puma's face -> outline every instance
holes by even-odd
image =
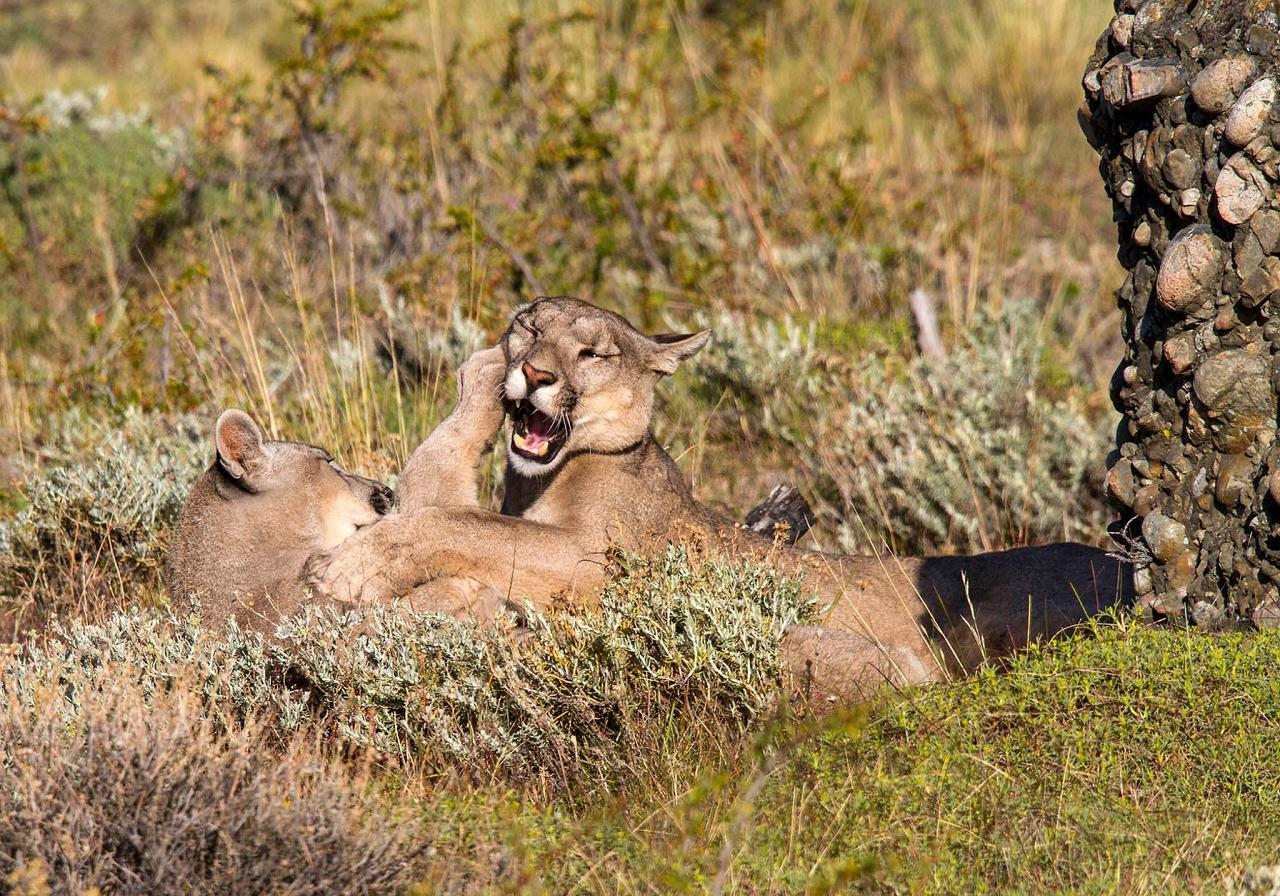
[[[265,544],[288,539],[300,550],[319,551],[331,549],[362,527],[377,521],[391,509],[394,493],[380,482],[352,474],[341,468],[325,450],[302,443],[266,441],[256,423],[242,411],[224,411],[216,426],[217,468],[222,473],[220,493],[235,506],[237,525],[255,531]]]
[[[524,476],[535,476],[551,471],[569,455],[588,452],[605,453],[621,451],[639,442],[650,426],[656,380],[674,372],[680,362],[698,352],[709,340],[710,330],[688,335],[646,336],[618,315],[570,297],[540,299],[517,310],[501,342],[508,362],[504,388],[507,412],[513,422],[508,454],[511,467]]]

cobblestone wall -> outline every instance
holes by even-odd
[[[1113,202],[1121,262],[1130,273],[1118,293],[1128,351],[1112,382],[1112,398],[1124,417],[1109,465],[1107,488],[1126,520],[1124,538],[1145,561],[1136,575],[1139,601],[1154,614],[1190,615],[1199,625],[1280,624],[1280,453],[1275,437],[1280,365],[1280,203],[1276,190],[1280,167],[1280,24],[1274,3],[1251,0],[1202,0],[1198,3],[1119,0],[1115,17],[1098,42],[1083,80],[1082,129],[1100,156],[1100,171]]]

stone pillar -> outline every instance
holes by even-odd
[[[1275,4],[1258,0],[1117,0],[1117,14],[1097,45],[1084,77],[1081,127],[1100,156],[1100,171],[1113,202],[1121,262],[1130,273],[1118,293],[1127,351],[1112,381],[1112,399],[1123,415],[1108,473],[1107,488],[1126,521],[1121,538],[1143,559],[1136,576],[1140,604],[1157,615],[1190,615],[1198,625],[1280,624],[1280,447],[1275,440],[1280,364],[1280,151],[1280,22]]]

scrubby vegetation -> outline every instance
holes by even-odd
[[[33,468],[23,483],[18,510],[0,523],[0,602],[9,637],[63,611],[83,617],[117,604],[146,602],[147,594],[156,588],[171,525],[175,522],[187,490],[208,450],[203,426],[194,417],[173,421],[129,407],[115,424],[88,417],[77,408],[47,421],[44,463]]]
[[[222,406],[242,405],[276,434],[326,445],[350,468],[388,479],[450,404],[456,364],[497,333],[511,307],[537,293],[574,293],[617,309],[651,330],[712,326],[712,347],[661,389],[660,434],[705,499],[737,516],[780,478],[796,483],[819,511],[812,544],[846,550],[969,551],[1072,537],[1100,543],[1108,516],[1098,488],[1113,423],[1104,388],[1120,349],[1110,294],[1118,279],[1109,209],[1074,119],[1080,69],[1109,12],[1106,2],[768,2],[320,0],[293,3],[16,0],[0,13],[0,625],[0,877],[13,892],[744,892],[1191,891],[1228,885],[1263,893],[1274,875],[1274,637],[1150,631],[1123,619],[1021,658],[1007,668],[818,722],[776,688],[780,628],[811,611],[805,595],[764,568],[706,564],[678,550],[662,558],[616,557],[613,582],[590,614],[541,618],[520,641],[438,617],[302,615],[270,643],[236,629],[204,631],[160,587],[161,558],[187,485],[211,456],[208,428]],[[919,350],[906,297],[917,288],[932,296],[944,337],[940,358]]]
[[[635,721],[656,706],[692,705],[704,709],[704,722],[749,723],[767,714],[778,700],[779,643],[786,624],[807,621],[814,609],[794,585],[762,565],[693,562],[686,551],[675,549],[657,560],[617,555],[615,573],[596,606],[580,614],[548,617],[532,614],[522,638],[447,617],[386,609],[359,616],[312,608],[281,623],[272,642],[230,624],[226,631],[204,632],[196,620],[175,613],[131,611],[114,614],[100,624],[54,624],[52,642],[27,644],[20,660],[6,669],[16,699],[29,702],[53,680],[73,708],[98,687],[98,675],[135,680],[143,696],[164,692],[178,682],[198,692],[219,717],[243,719],[269,710],[282,736],[293,736],[310,724],[323,722],[347,745],[370,748],[401,763],[436,763],[477,774],[536,780],[553,789],[603,776],[618,761],[620,744],[648,735]]]
[[[521,662],[552,672],[528,645],[464,647],[459,623],[424,619],[403,643],[427,646],[411,663],[371,664],[388,643],[375,634],[346,648],[333,638],[285,646],[266,667],[243,635],[183,631],[162,642],[156,618],[133,614],[102,628],[69,628],[60,647],[9,662],[0,730],[10,762],[1,767],[0,856],[16,892],[76,892],[92,883],[120,892],[153,892],[173,875],[196,893],[231,886],[297,892],[385,892],[416,884],[415,892],[1112,892],[1197,892],[1248,883],[1241,892],[1266,892],[1276,837],[1276,666],[1280,644],[1272,634],[1208,636],[1113,624],[1023,656],[1006,669],[819,721],[777,721],[736,747],[743,723],[707,686],[729,682],[713,650],[702,667],[666,670],[654,643],[622,635],[617,643],[641,644],[653,674],[614,679],[626,691],[594,703],[591,677],[619,666],[578,638],[580,621],[538,641],[569,653],[568,672],[543,695],[518,690]],[[563,715],[544,715],[503,769],[501,727],[468,729],[463,767],[447,741],[468,711],[503,709],[507,724],[564,698]],[[520,786],[507,773],[530,763],[551,774]],[[574,755],[548,749],[558,731],[578,734]],[[342,621],[311,621],[312,631],[342,633]],[[678,606],[686,593],[678,576],[664,596]],[[464,780],[438,776],[449,766],[472,768]],[[438,663],[440,644],[451,645],[453,661]],[[586,684],[583,699],[574,699],[573,680]],[[603,728],[605,706],[620,712]],[[437,771],[424,779],[416,758]]]

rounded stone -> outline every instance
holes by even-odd
[[[1154,510],[1157,501],[1159,497],[1159,490],[1157,485],[1153,483],[1136,490],[1132,507],[1136,516],[1145,517]]]
[[[1272,630],[1280,628],[1280,605],[1273,601],[1269,601],[1257,607],[1252,614],[1252,622],[1259,630]]]
[[[1164,347],[1164,356],[1174,373],[1181,375],[1193,366],[1196,356],[1196,350],[1194,334],[1189,331],[1166,341]]]
[[[1256,74],[1256,65],[1249,56],[1239,55],[1219,59],[1211,63],[1194,78],[1191,84],[1192,99],[1200,109],[1215,115],[1227,111],[1240,93]]]
[[[1280,213],[1270,209],[1258,215],[1251,223],[1250,228],[1254,237],[1258,241],[1259,247],[1263,253],[1270,254],[1280,248]]]
[[[1200,173],[1199,166],[1194,158],[1187,152],[1180,148],[1174,148],[1165,156],[1162,166],[1162,174],[1169,185],[1175,189],[1184,190],[1191,187],[1198,181]]]
[[[1220,461],[1215,491],[1215,500],[1225,509],[1231,509],[1239,503],[1242,497],[1247,497],[1252,485],[1253,462],[1244,454],[1223,455]]]
[[[1183,550],[1178,552],[1166,566],[1166,575],[1169,587],[1173,588],[1180,593],[1184,593],[1196,576],[1196,553],[1191,550]]]
[[[1132,507],[1135,495],[1135,484],[1133,467],[1127,459],[1122,458],[1109,470],[1107,478],[1107,487],[1110,494],[1121,504],[1126,507]]]
[[[1155,557],[1162,561],[1170,561],[1186,549],[1186,531],[1183,524],[1157,511],[1152,511],[1144,517],[1141,528],[1143,537]]]
[[[1201,193],[1199,189],[1193,188],[1183,190],[1179,197],[1179,210],[1184,217],[1192,217],[1196,214],[1201,197]]]
[[[1213,417],[1228,412],[1248,416],[1264,416],[1273,411],[1274,406],[1267,361],[1256,353],[1243,349],[1235,349],[1220,352],[1203,360],[1197,369],[1193,382],[1194,395]]]
[[[1224,166],[1217,177],[1214,188],[1218,213],[1225,222],[1235,225],[1244,223],[1265,204],[1270,195],[1271,189],[1265,174],[1243,153],[1236,153]]]
[[[1260,305],[1280,288],[1280,258],[1273,256],[1266,256],[1242,281],[1240,287],[1241,301],[1245,306],[1253,308]]]
[[[1276,81],[1268,76],[1257,81],[1244,90],[1229,111],[1224,126],[1223,134],[1227,141],[1236,146],[1243,147],[1262,134],[1276,99]]]
[[[1134,20],[1134,15],[1125,13],[1116,16],[1111,23],[1110,29],[1111,35],[1117,46],[1124,48],[1128,47],[1132,39]]]
[[[1150,594],[1153,590],[1152,582],[1149,568],[1145,566],[1134,569],[1134,586],[1136,595],[1145,595]]]
[[[1220,285],[1225,263],[1226,245],[1213,234],[1206,225],[1194,225],[1181,230],[1169,244],[1157,275],[1156,286],[1157,299],[1162,306],[1171,311],[1184,314],[1191,312],[1215,297]]]
[[[1198,600],[1191,609],[1192,618],[1197,627],[1208,630],[1216,628],[1222,624],[1224,615],[1221,609],[1203,600]]]

